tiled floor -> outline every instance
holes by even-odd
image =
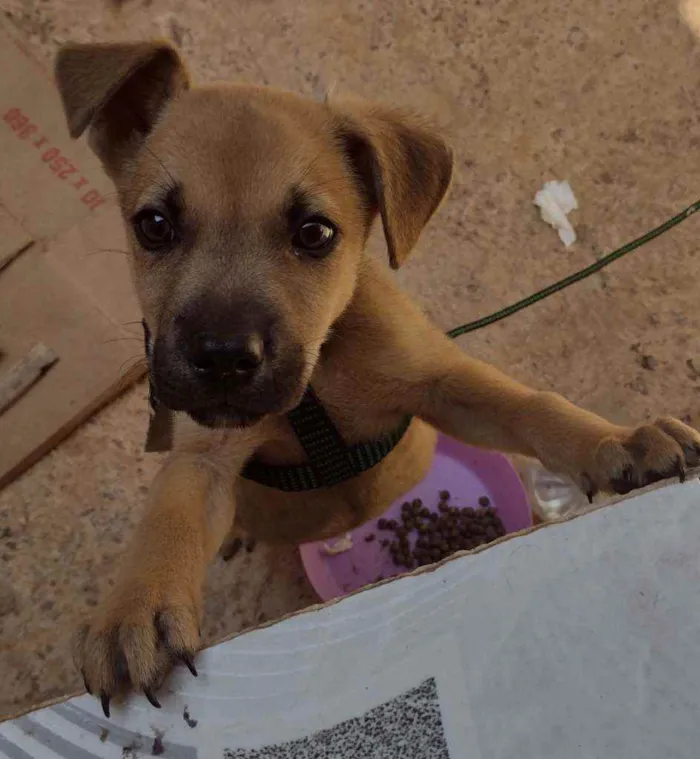
[[[328,86],[422,109],[438,119],[452,136],[459,168],[451,198],[422,240],[420,249],[399,278],[445,328],[490,312],[583,265],[656,224],[700,196],[700,86],[700,50],[674,2],[655,0],[575,3],[570,0],[456,0],[382,0],[306,0],[130,0],[118,10],[96,0],[3,0],[4,11],[48,58],[62,40],[171,36],[181,47],[197,79],[231,78],[266,83],[314,94]],[[138,519],[145,490],[158,462],[141,454],[146,417],[145,391],[141,386],[128,393],[0,496],[0,588],[0,717],[79,687],[67,653],[70,633],[110,584],[118,554]],[[532,385],[558,389],[574,401],[617,418],[646,418],[660,411],[700,419],[700,258],[696,251],[700,220],[694,220],[574,289],[464,340],[464,347]],[[293,552],[259,550],[212,569],[207,634],[214,637],[299,608],[314,600]],[[575,220],[581,241],[568,252],[537,216],[530,201],[544,179],[569,179],[582,205]]]

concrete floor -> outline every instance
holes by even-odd
[[[382,0],[308,0],[132,0],[116,10],[94,0],[2,0],[5,12],[47,58],[61,41],[169,36],[183,49],[196,79],[237,78],[314,94],[329,86],[394,103],[410,104],[436,117],[450,133],[457,153],[457,176],[451,198],[425,235],[420,248],[400,278],[444,328],[486,314],[582,266],[660,222],[700,196],[700,87],[700,49],[673,1],[635,0],[616,5],[603,0],[455,0]],[[0,717],[79,687],[68,652],[69,635],[112,581],[117,559],[140,515],[144,494],[158,461],[141,453],[147,414],[144,388],[137,386],[0,495],[0,597]],[[464,340],[469,351],[540,388],[557,389],[576,402],[619,419],[644,419],[663,411],[700,422],[700,267],[696,241],[700,221],[695,219],[603,273],[542,304]],[[299,608],[314,601],[293,551],[271,553],[262,548],[212,570],[206,633],[210,639]],[[581,241],[567,252],[534,211],[531,200],[544,179],[569,179],[582,205],[575,221]]]

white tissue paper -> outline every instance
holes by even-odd
[[[539,208],[542,219],[558,231],[558,235],[567,248],[576,241],[576,233],[567,217],[568,213],[579,208],[578,202],[568,181],[559,181],[553,180],[545,183],[535,196],[534,203]]]

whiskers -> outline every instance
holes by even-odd
[[[129,358],[123,362],[118,371],[118,378],[116,386],[116,392],[120,394],[148,372],[148,365],[145,357],[143,354]]]
[[[100,342],[100,345],[104,345],[118,342],[129,341],[134,341],[140,343],[143,347],[144,341],[143,333],[141,329],[129,329],[135,326],[141,327],[142,321],[140,320],[135,320],[126,322],[120,324],[123,329],[131,334],[110,338]]]

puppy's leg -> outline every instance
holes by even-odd
[[[411,377],[414,384],[406,395],[412,399],[413,408],[408,409],[448,434],[470,444],[537,457],[551,470],[567,474],[591,497],[597,490],[621,493],[676,474],[682,477],[687,466],[695,466],[700,460],[700,434],[677,420],[666,418],[634,428],[620,427],[575,406],[554,393],[537,392],[510,379],[492,367],[467,356],[452,343],[436,335],[432,350],[423,357],[412,356],[412,361],[404,367],[404,377]]]
[[[157,705],[153,693],[174,663],[182,662],[194,673],[193,657],[199,646],[202,591],[207,564],[214,557],[233,519],[234,505],[231,471],[218,468],[204,456],[174,454],[154,482],[146,515],[137,532],[131,553],[113,590],[78,636],[76,657],[89,691],[101,697],[104,709],[108,714],[110,697],[133,689],[142,691]]]

